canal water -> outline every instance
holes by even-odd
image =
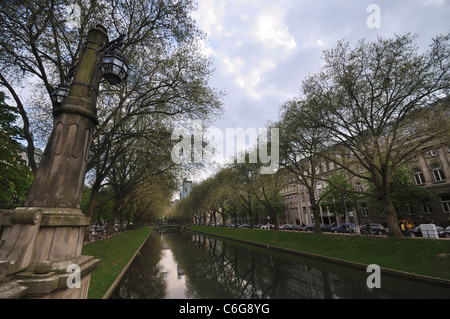
[[[368,288],[367,280],[371,273],[351,268],[259,248],[226,242],[190,233],[181,234],[153,234],[144,245],[114,292],[109,299],[290,299],[385,299],[408,298],[433,299],[450,298],[450,288],[425,284],[381,275],[380,288]]]

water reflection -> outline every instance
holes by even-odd
[[[248,248],[193,234],[168,234],[151,236],[131,266],[111,298],[130,299],[136,298],[143,299],[211,299],[258,299],[262,298],[285,299],[330,299],[341,298],[345,299],[366,298],[450,298],[450,289],[419,284],[382,276],[381,289],[369,289],[365,283],[369,273],[326,263],[279,253],[270,252],[263,249]]]

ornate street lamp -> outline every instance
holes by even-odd
[[[79,61],[69,71],[64,81],[52,94],[54,127],[34,180],[25,205],[27,207],[47,207],[80,208],[81,196],[87,166],[87,162],[93,133],[98,122],[96,104],[99,93],[100,82],[103,78],[113,85],[121,83],[127,78],[129,70],[124,57],[120,51],[123,44],[124,35],[112,41],[108,40],[107,31],[103,26],[98,25],[89,31],[85,46]]]
[[[95,90],[96,85],[93,82],[98,78],[105,78],[109,84],[116,85],[125,81],[129,74],[129,69],[125,58],[119,48],[123,45],[123,36],[121,36],[115,40],[102,45],[97,51],[98,61],[100,61],[100,65],[96,64],[94,75],[91,82],[88,86]],[[57,88],[51,93],[51,99],[54,107],[60,107],[68,95],[70,89],[74,83],[71,83],[71,80],[74,75],[75,69],[71,69],[64,83],[59,84]],[[96,27],[102,28],[100,25]],[[74,84],[80,84],[79,82]]]
[[[120,50],[116,49],[114,50],[110,50],[106,51],[102,61],[102,65],[103,77],[112,85],[120,84],[123,81],[128,77],[128,67],[126,63],[125,59]]]
[[[61,105],[67,96],[70,88],[70,83],[66,82],[65,83],[59,84],[57,88],[52,92],[51,98],[53,105],[57,107]]]

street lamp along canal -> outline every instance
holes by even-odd
[[[123,44],[123,36],[121,36],[114,41],[109,43],[99,50],[98,53],[101,60],[101,69],[104,80],[105,79],[112,85],[120,84],[123,81],[128,77],[128,66],[125,59],[120,50],[120,48]],[[61,106],[68,94],[70,89],[70,81],[73,76],[74,70],[70,70],[68,75],[63,83],[59,84],[57,88],[53,91],[51,96],[52,102],[55,107]],[[100,72],[99,67],[95,71]],[[96,86],[92,86],[93,89]]]
[[[27,199],[25,205],[10,212],[0,212],[1,241],[0,254],[0,298],[41,298],[87,298],[90,275],[100,261],[88,256],[81,256],[85,228],[90,225],[90,218],[84,216],[80,209],[82,192],[93,132],[98,122],[96,105],[101,79],[105,78],[112,85],[119,84],[127,78],[129,70],[120,48],[123,44],[123,35],[110,43],[105,27],[98,25],[89,31],[86,43],[79,62],[74,70],[70,71],[65,81],[54,90],[52,97],[54,122],[52,131]],[[77,265],[79,281],[77,285],[69,284],[68,265]]]
[[[102,61],[102,65],[103,77],[112,85],[120,84],[123,81],[128,77],[128,67],[126,61],[119,48],[122,44],[123,37],[121,36],[116,40],[114,44],[110,45],[110,46],[106,51]]]
[[[110,84],[119,84],[128,77],[128,69],[125,60],[119,49],[123,44],[123,36],[109,43],[104,26],[98,25],[89,31],[87,41],[80,61],[75,70],[74,78],[70,84],[71,71],[66,80],[55,89],[53,96],[53,103],[54,127],[45,151],[25,206],[80,208],[82,191],[86,171],[87,159],[94,129],[98,123],[96,105],[101,78],[105,78]]]

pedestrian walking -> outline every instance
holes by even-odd
[[[406,223],[405,226],[405,232],[407,237],[410,237],[410,231],[411,225],[408,223]]]

